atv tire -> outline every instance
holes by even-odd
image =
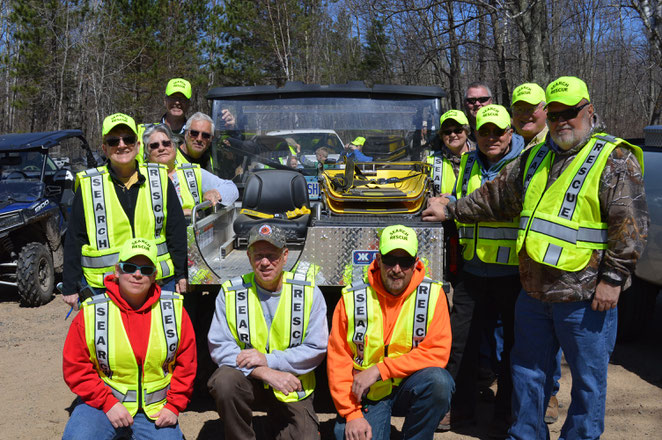
[[[24,246],[20,251],[17,266],[17,283],[19,296],[23,305],[31,307],[37,307],[47,303],[52,299],[55,280],[55,275],[52,256],[48,246],[42,243],[32,242]]]

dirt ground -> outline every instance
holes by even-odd
[[[15,289],[0,286],[0,392],[2,396],[0,403],[0,439],[51,439],[60,438],[66,424],[74,397],[62,379],[61,364],[61,350],[71,319],[64,321],[67,309],[59,297],[39,308],[24,308],[19,306]],[[605,440],[636,439],[662,439],[662,311],[662,296],[658,299],[655,325],[644,341],[617,346],[610,362],[607,401]],[[180,424],[187,439],[222,439],[221,426],[211,400],[197,397],[180,417]],[[439,433],[433,438],[446,440],[465,439],[486,439],[491,407],[490,402],[482,401],[480,405],[477,425],[458,432]],[[569,403],[571,379],[568,367],[564,364],[559,400],[563,406],[559,421],[550,426],[551,438],[557,438]],[[320,414],[323,438],[331,438],[334,414],[329,412]],[[402,421],[394,420],[394,433]]]

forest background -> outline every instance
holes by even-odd
[[[361,79],[368,84],[438,85],[448,92],[451,108],[462,108],[463,91],[470,82],[482,80],[491,87],[498,103],[509,106],[512,89],[522,82],[536,82],[543,86],[560,75],[575,75],[586,81],[598,113],[605,119],[610,133],[624,137],[641,137],[645,125],[662,123],[662,1],[608,0],[479,0],[457,1],[383,0],[185,0],[3,0],[0,5],[0,133],[81,128],[90,140],[99,139],[101,122],[106,115],[120,111],[134,116],[138,122],[153,122],[162,115],[165,84],[172,77],[185,77],[193,83],[192,110],[208,111],[207,90],[219,86],[283,84],[287,81],[329,84]]]

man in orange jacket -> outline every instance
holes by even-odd
[[[345,288],[334,313],[327,357],[329,386],[339,417],[334,430],[336,439],[361,440],[390,439],[391,415],[405,416],[402,432],[404,438],[432,439],[439,421],[448,411],[454,386],[453,379],[445,369],[449,356],[452,339],[447,300],[440,283],[426,278],[424,265],[417,257],[418,241],[414,229],[400,225],[393,225],[384,229],[380,238],[379,253],[369,269],[366,279],[355,280]]]

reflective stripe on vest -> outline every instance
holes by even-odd
[[[549,151],[545,143],[535,146],[527,163],[524,184],[526,188],[520,220],[517,246],[518,252],[524,245],[528,254],[534,261],[568,271],[578,271],[586,267],[594,250],[607,248],[608,238],[607,224],[602,221],[600,209],[599,190],[601,176],[610,154],[618,145],[631,149],[643,167],[643,156],[640,149],[612,136],[597,134],[580,151],[558,178],[547,188],[548,174],[554,161],[555,154]]]
[[[267,327],[255,285],[254,273],[232,279],[224,283],[222,287],[226,302],[226,318],[231,332],[241,348],[254,348],[263,353],[269,353],[273,350],[281,350],[302,345],[310,318],[315,285],[314,279],[306,278],[303,273],[295,274],[283,272],[282,278],[283,284],[277,309],[274,315],[270,328]],[[299,376],[303,390],[286,395],[274,389],[273,391],[277,399],[284,402],[291,402],[304,399],[313,392],[315,385],[314,371]]]
[[[168,251],[164,229],[166,220],[167,209],[165,201],[168,179],[165,167],[158,164],[141,165],[138,170],[145,178],[145,183],[139,188],[132,226],[118,198],[111,178],[106,166],[78,173],[77,177],[82,195],[85,222],[89,243],[84,245],[81,250],[81,264],[85,278],[92,287],[102,288],[105,275],[112,273],[119,258],[119,250],[126,241],[135,236],[154,239],[157,246],[157,265],[159,269],[157,279],[167,278],[174,273],[174,267]],[[148,211],[151,215],[145,215]]]
[[[456,178],[452,163],[447,159],[440,156],[427,156],[427,163],[431,165],[431,177],[433,189],[435,194],[452,193],[455,187]]]
[[[175,364],[181,330],[182,297],[174,292],[163,291],[160,300],[154,303],[150,310],[151,330],[142,368],[138,364],[122,320],[121,312],[107,294],[97,295],[84,302],[83,306],[86,339],[90,357],[100,377],[109,387],[112,393],[127,409],[133,417],[141,407],[152,420],[165,404]],[[142,393],[138,391],[139,384],[142,388]],[[138,395],[143,399],[138,402]]]
[[[437,302],[442,294],[441,284],[425,278],[416,290],[404,300],[394,327],[389,345],[385,346],[383,322],[378,296],[372,287],[364,283],[361,277],[355,283],[343,289],[343,299],[348,320],[347,341],[351,349],[354,368],[358,370],[365,370],[378,363],[383,361],[385,357],[396,358],[407,353],[420,344],[426,336],[429,325],[433,318]],[[403,378],[394,378],[384,381],[379,380],[371,386],[367,396],[371,400],[379,400],[392,393],[392,387],[400,384]]]
[[[494,263],[515,266],[519,264],[516,250],[516,241],[518,237],[519,227],[518,218],[510,222],[494,222],[462,223],[456,220],[459,241],[463,248],[463,257],[467,262],[477,256],[479,260],[490,264]],[[477,159],[477,153],[470,153],[462,156],[459,179],[459,190],[456,194],[458,198],[464,197],[479,188],[482,184],[481,165]]]
[[[201,177],[200,166],[195,164],[185,163],[187,164],[178,164],[176,168],[177,177],[179,189],[178,195],[183,209],[192,209],[193,207],[201,202]]]

